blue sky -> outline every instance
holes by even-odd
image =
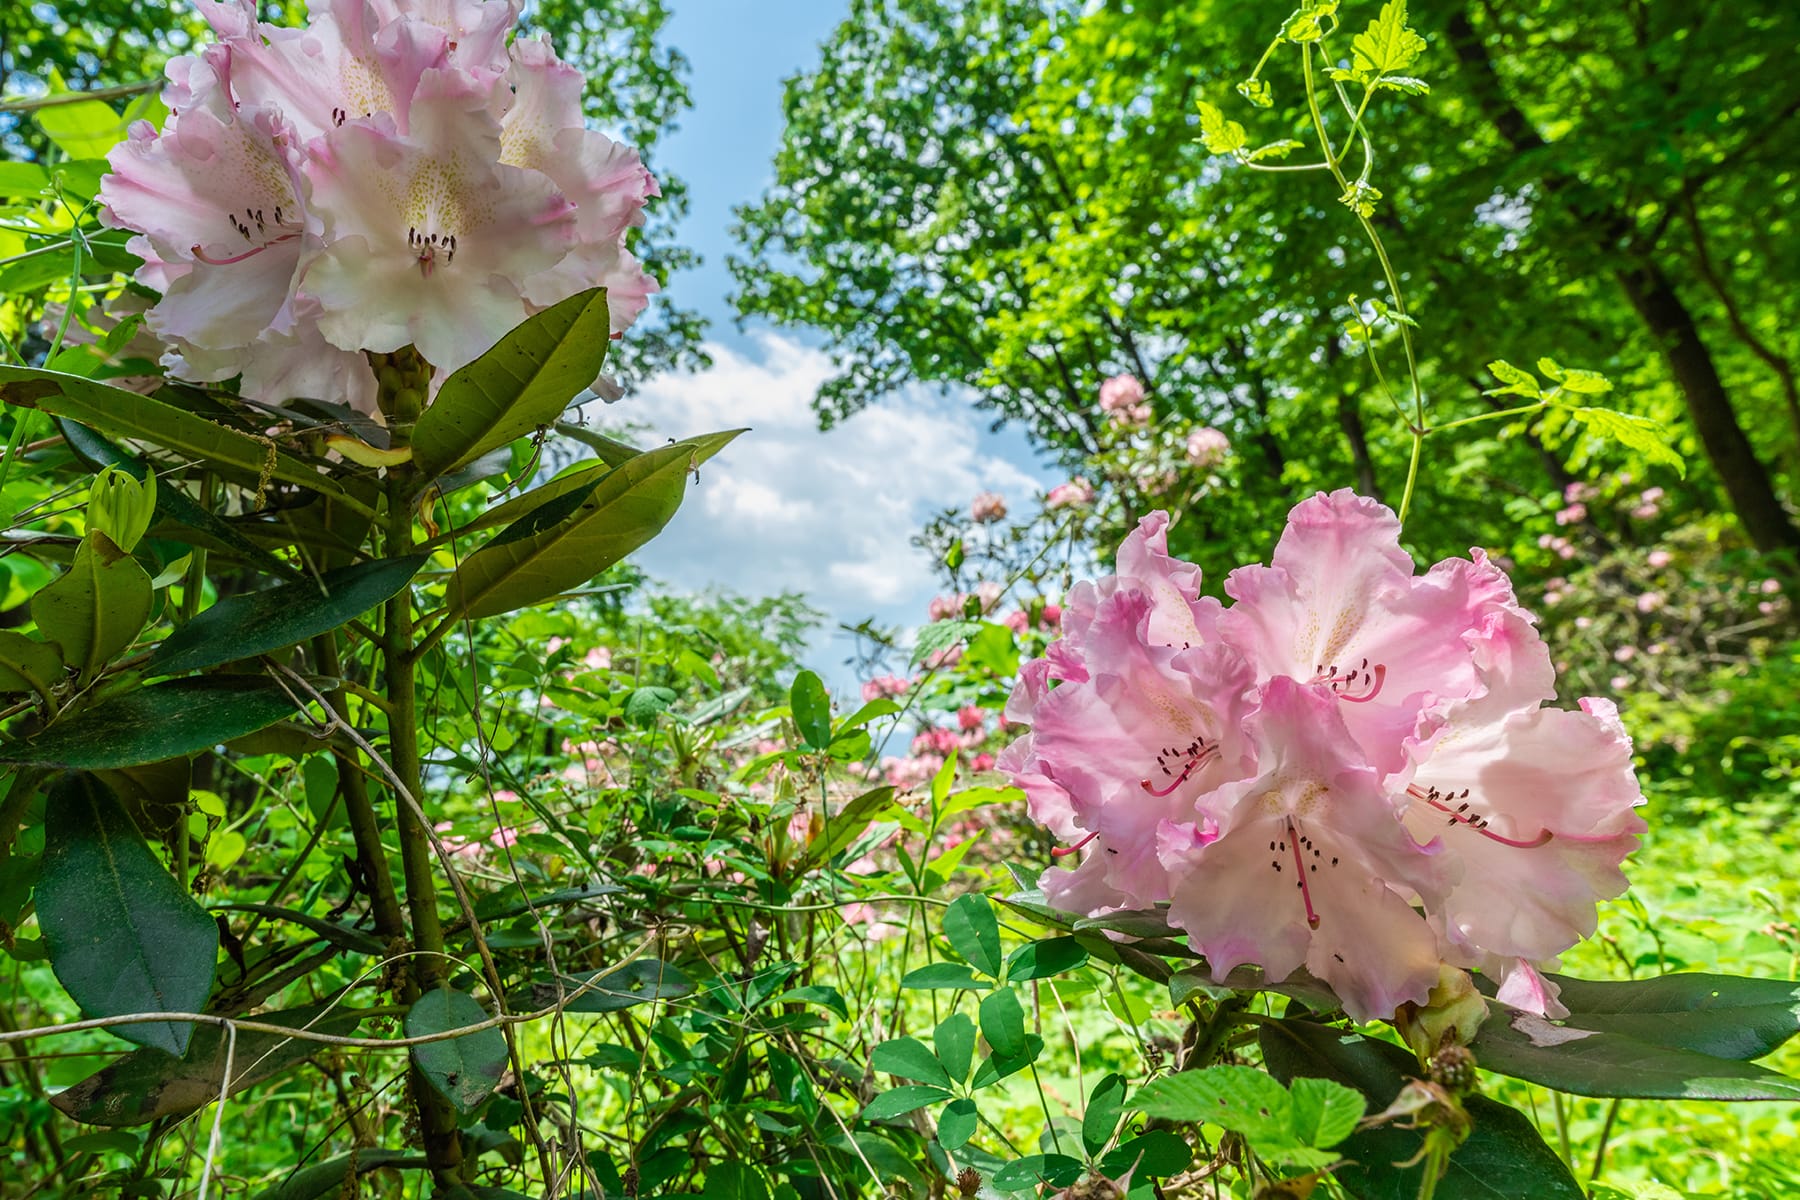
[[[704,256],[705,264],[671,279],[669,294],[711,318],[711,371],[656,379],[616,411],[618,416],[646,423],[658,434],[682,435],[747,424],[753,430],[701,473],[701,482],[666,533],[638,556],[643,567],[671,586],[692,591],[719,585],[751,596],[798,589],[829,614],[830,627],[873,617],[886,624],[918,625],[932,592],[928,564],[907,540],[932,512],[965,504],[978,490],[995,489],[1023,508],[1032,492],[1054,483],[1016,432],[993,435],[965,397],[906,388],[826,434],[818,433],[807,403],[832,370],[815,337],[753,323],[739,332],[728,299],[731,208],[758,196],[772,179],[770,164],[781,140],[781,81],[817,64],[819,46],[845,14],[842,0],[783,0],[775,4],[728,0],[676,0],[668,40],[690,57],[693,107],[659,149],[658,165],[687,179],[693,207],[678,236]],[[814,647],[811,664],[842,684],[849,639],[827,633]]]

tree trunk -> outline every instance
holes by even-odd
[[[1758,459],[1736,415],[1712,357],[1674,284],[1647,248],[1630,246],[1631,219],[1613,206],[1597,210],[1570,206],[1569,215],[1590,241],[1583,251],[1617,263],[1613,275],[1657,347],[1685,400],[1690,420],[1747,536],[1760,551],[1800,551],[1800,535],[1777,496],[1766,468]],[[1451,13],[1445,28],[1476,105],[1496,131],[1517,152],[1543,150],[1548,145],[1519,108],[1504,93],[1492,60],[1464,10]],[[1545,196],[1560,200],[1575,181],[1560,171],[1544,170],[1538,178]]]

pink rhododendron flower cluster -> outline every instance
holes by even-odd
[[[1099,393],[1099,403],[1103,412],[1107,413],[1115,424],[1125,427],[1140,428],[1148,424],[1152,415],[1142,383],[1133,375],[1121,374],[1111,377],[1102,383]]]
[[[1047,493],[1044,503],[1046,509],[1052,510],[1067,507],[1082,507],[1091,503],[1095,497],[1095,488],[1085,477],[1077,477],[1069,481],[1054,487]]]
[[[472,360],[530,314],[594,285],[606,285],[615,334],[633,322],[656,287],[624,244],[657,186],[633,150],[583,126],[583,77],[538,39],[507,40],[520,5],[503,0],[312,0],[306,29],[261,23],[254,0],[195,0],[218,40],[169,63],[164,99],[172,113],[161,132],[140,121],[112,154],[101,192],[106,222],[136,232],[128,247],[145,261],[135,279],[163,295],[147,315],[147,326],[173,348],[163,361],[173,375],[201,382],[241,376],[244,395],[273,403],[304,396],[373,408],[377,382],[364,351],[391,352],[411,344],[441,375]]]
[[[911,685],[911,681],[903,677],[886,675],[876,677],[865,682],[861,688],[861,696],[864,702],[870,702],[877,699],[903,696]]]
[[[971,504],[971,519],[977,523],[987,524],[1003,520],[1007,514],[1007,506],[1003,497],[997,493],[986,491],[976,494]]]
[[[1229,438],[1222,432],[1212,427],[1201,427],[1190,432],[1185,442],[1185,452],[1188,462],[1199,469],[1208,469],[1223,461],[1230,448]]]
[[[1575,711],[1556,707],[1551,657],[1504,573],[1479,550],[1416,575],[1393,513],[1378,503],[1342,490],[1298,504],[1269,565],[1242,566],[1224,581],[1230,605],[1200,595],[1200,569],[1167,555],[1165,513],[1147,516],[1119,550],[1116,575],[1076,586],[1065,603],[1062,638],[1024,669],[1005,716],[1032,729],[1004,752],[1000,764],[1026,792],[1031,812],[1084,858],[1075,869],[1047,871],[1041,887],[1058,907],[1086,914],[1161,905],[1220,980],[1246,962],[1278,981],[1302,966],[1330,984],[1355,1018],[1389,1017],[1404,1002],[1424,1003],[1443,961],[1496,976],[1502,1000],[1555,1016],[1555,989],[1536,969],[1595,930],[1597,901],[1626,889],[1620,865],[1644,828],[1629,741],[1610,702],[1586,698]]]

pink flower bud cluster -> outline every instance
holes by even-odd
[[[541,39],[509,39],[520,4],[505,0],[314,0],[304,30],[263,24],[253,0],[195,0],[218,40],[169,63],[164,98],[172,113],[161,132],[141,121],[111,154],[101,193],[106,223],[136,232],[128,247],[144,261],[135,280],[162,295],[147,315],[147,327],[172,347],[163,364],[181,379],[218,382],[241,374],[243,395],[275,404],[304,396],[372,409],[377,382],[364,353],[414,346],[441,375],[477,357],[525,317],[591,286],[605,285],[615,335],[636,319],[657,287],[624,246],[646,200],[659,192],[635,151],[585,127],[580,109],[584,79]]]
[[[1068,507],[1084,507],[1093,501],[1096,493],[1092,484],[1085,477],[1078,477],[1054,487],[1047,493],[1044,503],[1045,509],[1052,510]]]
[[[1391,511],[1343,490],[1296,506],[1270,565],[1245,565],[1224,580],[1231,605],[1201,595],[1199,569],[1167,555],[1165,513],[1147,516],[1119,549],[1116,575],[1076,586],[1065,603],[1062,637],[1023,670],[1005,717],[1032,729],[1000,756],[1037,817],[1083,859],[1074,870],[1050,869],[1041,884],[1053,904],[1084,915],[1161,905],[1221,982],[1237,966],[1254,963],[1276,981],[1303,967],[1332,986],[1354,1018],[1387,1018],[1404,1002],[1424,1003],[1443,961],[1496,976],[1502,1000],[1554,1016],[1561,1008],[1538,967],[1595,930],[1598,902],[1626,889],[1620,865],[1644,828],[1629,741],[1610,701],[1584,698],[1576,711],[1554,707],[1555,674],[1544,644],[1504,573],[1479,549],[1416,574]]]
[[[904,695],[911,686],[911,681],[906,678],[892,675],[883,675],[869,680],[862,685],[861,696],[865,703],[884,698],[892,698]]]

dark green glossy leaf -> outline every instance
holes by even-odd
[[[1722,1058],[1622,1033],[1600,1032],[1557,1023],[1489,1001],[1490,1016],[1470,1046],[1481,1067],[1576,1094],[1600,1097],[1676,1098],[1727,1100],[1800,1100],[1800,1080],[1733,1058]],[[1734,1048],[1743,1042],[1726,1039]]]
[[[1004,1191],[1017,1191],[1043,1183],[1060,1188],[1071,1186],[1083,1174],[1084,1168],[1080,1160],[1061,1154],[1038,1154],[1025,1157],[1006,1164],[993,1173],[992,1180],[993,1186]]]
[[[1023,1052],[1025,1048],[1024,1010],[1013,988],[1002,986],[982,998],[979,1008],[981,1032],[997,1055],[1004,1058],[1013,1057]]]
[[[967,1098],[960,1098],[951,1101],[939,1115],[937,1127],[938,1140],[945,1151],[955,1153],[967,1144],[979,1126],[978,1110],[974,1100]]]
[[[616,465],[601,461],[585,461],[565,470],[532,490],[496,505],[460,526],[453,526],[421,545],[430,547],[453,542],[472,533],[509,524],[563,496],[590,489]]]
[[[88,1016],[116,1016],[141,1012],[199,1012],[211,990],[219,937],[215,922],[159,862],[105,785],[88,775],[68,775],[51,786],[46,805],[44,857],[36,892],[37,913],[57,980]],[[117,1026],[113,1032],[130,1041],[180,1056],[187,1048],[194,1026],[176,1021]]]
[[[654,537],[675,513],[684,493],[688,474],[742,432],[731,431],[671,444],[643,454],[604,475],[592,488],[562,495],[514,522],[461,564],[447,590],[452,614],[476,618],[495,615],[544,601],[582,584]]]
[[[1098,917],[1077,919],[1073,924],[1077,931],[1100,930],[1119,933],[1142,938],[1178,938],[1185,936],[1168,924],[1166,911],[1155,909],[1118,911]]]
[[[656,1000],[680,999],[694,992],[691,980],[676,967],[655,958],[640,958],[616,968],[600,970],[585,977],[572,977],[564,981],[565,990],[574,992],[590,979],[593,984],[567,1004],[567,1011],[597,1013],[611,1012]],[[540,984],[538,988],[547,1003],[555,999],[554,993]]]
[[[59,644],[66,663],[85,678],[91,678],[103,665],[133,643],[149,618],[152,602],[152,581],[139,564],[102,533],[90,530],[79,545],[69,570],[36,593],[31,600],[31,615],[46,638]]]
[[[1101,1173],[1110,1178],[1119,1178],[1128,1170],[1132,1172],[1134,1184],[1151,1177],[1166,1178],[1186,1170],[1193,1158],[1193,1149],[1183,1138],[1166,1130],[1155,1130],[1122,1143],[1101,1160]]]
[[[989,976],[996,977],[1000,974],[1002,961],[999,928],[991,906],[986,897],[978,893],[969,893],[955,899],[946,910],[943,919],[944,933],[952,948],[976,969]]]
[[[1083,1115],[1082,1136],[1085,1147],[1090,1155],[1099,1153],[1110,1141],[1119,1121],[1128,1089],[1126,1079],[1113,1072],[1105,1076],[1096,1084],[1090,1095]]]
[[[356,564],[326,573],[317,580],[306,579],[223,599],[175,631],[153,653],[148,666],[158,674],[176,674],[199,670],[281,649],[335,629],[381,604],[404,589],[428,558],[426,554]]]
[[[932,1038],[936,1056],[953,1082],[959,1085],[967,1080],[972,1063],[976,1039],[976,1025],[965,1013],[953,1013],[936,1027]]]
[[[961,964],[941,962],[928,964],[907,973],[901,980],[901,988],[906,989],[961,989],[982,991],[992,986],[987,982],[976,978],[968,967]]]
[[[951,1081],[944,1067],[932,1050],[919,1040],[911,1037],[903,1037],[876,1045],[870,1055],[870,1066],[875,1070],[899,1077],[947,1087]]]
[[[1009,981],[1019,982],[1051,977],[1073,970],[1085,964],[1089,953],[1072,937],[1059,937],[1034,942],[1019,948],[1008,956],[1006,975]]]
[[[344,497],[344,489],[336,480],[262,440],[157,399],[62,372],[0,365],[0,402],[37,409],[82,423],[112,436],[144,440],[201,461],[222,465],[260,479],[263,475],[328,495]]]
[[[198,1026],[184,1055],[178,1059],[157,1048],[134,1051],[52,1097],[52,1104],[70,1118],[89,1124],[118,1127],[141,1125],[161,1117],[185,1115],[218,1098],[228,1049],[226,1031],[215,1024]],[[304,1061],[319,1049],[318,1044],[265,1032],[242,1030],[237,1035],[230,1092],[233,1096],[256,1083],[274,1077]],[[354,1034],[362,1016],[357,1010],[317,1004],[291,1010],[257,1014],[254,1020],[340,1036]]]
[[[503,1075],[508,1057],[504,1037],[498,1028],[488,1028],[445,1040],[412,1047],[413,1060],[432,1086],[464,1114],[470,1112],[484,1100]],[[446,985],[420,996],[408,1010],[404,1023],[406,1037],[420,1037],[474,1025],[489,1019],[489,1015],[473,997]]]
[[[1634,981],[1591,981],[1553,975],[1561,990],[1561,1001],[1571,1012],[1564,1025],[1629,1036],[1644,1042],[1725,1058],[1746,1060],[1766,1055],[1800,1031],[1800,983],[1773,979],[1758,979],[1707,973],[1681,973]]]
[[[931,1104],[951,1099],[951,1093],[940,1087],[921,1085],[904,1085],[889,1090],[877,1096],[866,1106],[861,1115],[864,1120],[880,1120],[900,1116]]]
[[[1521,1112],[1476,1095],[1463,1101],[1475,1127],[1467,1140],[1450,1156],[1447,1173],[1436,1189],[1437,1200],[1582,1200],[1584,1193],[1567,1168]],[[1397,1046],[1306,1021],[1286,1020],[1260,1027],[1260,1039],[1267,1067],[1283,1082],[1302,1076],[1330,1079],[1362,1093],[1371,1113],[1385,1110],[1418,1068],[1412,1054]],[[1423,1133],[1390,1125],[1354,1133],[1335,1147],[1347,1161],[1333,1174],[1358,1200],[1413,1200],[1419,1193],[1422,1167],[1397,1165],[1415,1158],[1423,1143]]]
[[[296,712],[294,701],[278,685],[256,676],[210,676],[174,680],[122,693],[60,721],[31,740],[0,745],[0,761],[87,770],[127,767],[195,754],[277,723]]]
[[[822,749],[831,743],[831,708],[828,694],[820,677],[810,670],[803,670],[797,674],[790,692],[790,706],[795,724],[807,744],[814,749]]]
[[[415,464],[428,478],[444,474],[543,426],[551,426],[576,396],[593,383],[603,367],[611,330],[605,289],[595,288],[575,294],[525,320],[479,357],[451,374],[418,420],[411,436]]]
[[[58,647],[13,631],[0,631],[0,693],[15,693],[29,691],[48,699],[54,686],[65,678],[63,655]]]
[[[1033,1064],[1042,1053],[1044,1046],[1043,1039],[1038,1034],[1026,1033],[1023,1038],[1023,1049],[1016,1054],[1004,1055],[997,1052],[990,1054],[977,1070],[971,1083],[972,1088],[978,1090],[988,1087]]]

